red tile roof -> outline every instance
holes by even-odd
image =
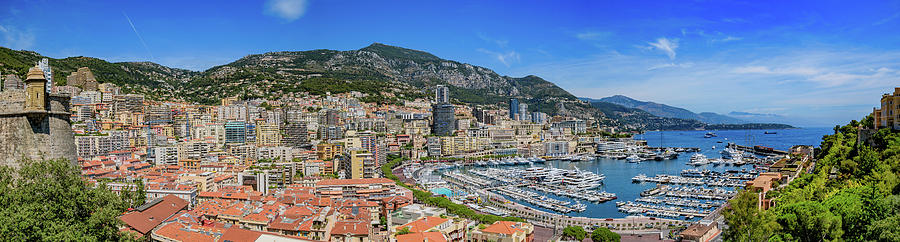
[[[248,241],[246,242],[255,241],[262,235],[262,233],[254,231],[232,227],[226,230],[219,240],[220,241],[226,241],[241,242]]]
[[[397,242],[444,242],[448,241],[441,232],[425,232],[421,233],[413,233],[396,236]]]
[[[180,241],[205,241],[214,242],[215,238],[209,235],[204,234],[188,230],[183,229],[185,226],[180,223],[174,222],[176,223],[170,223],[157,230],[156,234],[172,239]]]
[[[137,231],[143,234],[147,234],[151,230],[179,211],[186,208],[188,204],[188,202],[173,195],[168,195],[160,199],[161,201],[142,211],[138,211],[126,214],[120,217],[123,222]]]
[[[481,230],[482,232],[503,234],[510,235],[520,231],[525,231],[521,228],[523,224],[519,222],[505,221],[498,221],[493,224]]]
[[[391,183],[395,183],[391,180],[386,178],[365,178],[361,179],[328,179],[317,182],[316,186],[339,185],[349,185],[370,184],[376,184]]]
[[[369,225],[366,221],[337,221],[334,226],[331,232],[332,235],[368,235]]]
[[[417,220],[404,225],[397,229],[407,228],[408,226],[410,232],[424,232],[441,224],[448,221],[449,219],[437,217],[430,216],[426,216]]]

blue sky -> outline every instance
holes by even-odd
[[[169,66],[197,70],[227,63],[246,55],[271,51],[323,49],[351,50],[377,42],[427,51],[440,57],[488,67],[503,75],[520,76],[535,74],[553,82],[579,96],[598,98],[618,94],[687,108],[693,111],[771,113],[790,117],[802,125],[827,126],[859,118],[870,112],[882,93],[891,92],[900,82],[900,1],[750,1],[734,2],[712,1],[655,1],[647,4],[634,1],[342,1],[318,0],[220,1],[5,1],[0,6],[0,46],[31,50],[53,57],[90,56],[113,61],[152,61]]]

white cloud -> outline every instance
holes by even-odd
[[[678,47],[678,39],[670,39],[663,37],[662,38],[658,38],[656,42],[650,42],[648,43],[651,47],[661,51],[667,54],[671,60],[676,57],[676,50]]]
[[[720,38],[709,40],[714,43],[717,42],[726,42],[742,40],[744,38],[739,37],[731,36],[730,35],[723,38]]]
[[[734,23],[748,23],[748,21],[742,18],[725,18],[721,20],[723,21],[721,22]]]
[[[874,23],[873,25],[881,25],[892,21],[895,19],[900,18],[900,12],[898,12],[886,18],[880,20]]]
[[[502,48],[506,48],[510,41],[502,39],[498,39],[492,38],[483,33],[478,33],[477,36],[481,39],[488,42],[491,42],[498,45],[498,46]]]
[[[579,33],[576,34],[575,37],[581,40],[598,40],[606,38],[612,34],[608,32],[588,31],[587,32],[583,32]]]
[[[2,45],[12,49],[28,49],[35,45],[35,35],[30,31],[23,31],[16,28],[12,26],[4,26],[0,25],[0,35],[2,35]]]
[[[491,51],[490,50],[482,49],[476,49],[480,52],[491,55],[492,56],[499,61],[508,67],[509,67],[511,63],[518,62],[520,61],[520,56],[517,52],[513,51],[509,51],[504,53]]]
[[[687,62],[689,63],[668,63],[651,66],[652,67],[647,68],[647,71],[669,68],[689,68],[694,66],[694,63]]]
[[[268,0],[265,4],[264,9],[264,13],[273,16],[281,18],[289,22],[293,21],[301,17],[305,14],[307,8],[308,2],[307,0]]]
[[[733,72],[739,74],[763,74],[786,75],[791,75],[810,76],[815,75],[820,73],[821,71],[815,68],[809,67],[790,67],[773,69],[765,66],[744,66],[740,67],[734,68]]]

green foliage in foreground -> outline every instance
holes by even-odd
[[[397,185],[404,187],[413,191],[414,197],[418,200],[426,204],[447,209],[447,213],[455,214],[461,217],[472,219],[485,224],[492,224],[497,221],[506,221],[525,222],[525,220],[517,217],[503,217],[487,214],[480,214],[461,204],[454,203],[447,198],[443,197],[434,197],[432,193],[414,188],[400,181],[398,176],[392,174],[392,169],[400,165],[407,158],[401,158],[394,156],[388,157],[391,161],[382,165],[381,170],[385,177],[395,181]]]
[[[118,241],[133,240],[130,236],[119,232],[117,227],[121,222],[116,218],[134,203],[142,203],[144,199],[142,192],[128,193],[127,197],[116,195],[104,186],[92,187],[85,184],[78,169],[66,160],[43,160],[41,161],[25,161],[22,167],[17,170],[4,166],[0,167],[0,239],[10,241]]]
[[[586,231],[581,227],[579,226],[569,226],[563,229],[563,237],[565,238],[574,239],[578,241],[582,241],[587,235]]]
[[[617,242],[621,241],[621,236],[611,231],[607,228],[603,227],[599,227],[595,229],[594,229],[591,234],[591,238],[593,242]]]
[[[858,141],[858,128],[867,124],[871,125],[871,116],[862,122],[852,121],[849,125],[834,127],[835,133],[824,137],[813,174],[803,174],[784,188],[771,191],[766,195],[775,201],[775,207],[765,211],[757,211],[758,194],[747,191],[740,192],[730,203],[724,214],[730,228],[723,233],[725,241],[900,241],[900,159],[900,133],[886,129],[877,131],[870,140]],[[837,171],[834,177],[828,178],[832,170]]]

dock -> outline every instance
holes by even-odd
[[[738,145],[734,143],[728,143],[726,147],[746,152],[749,152],[757,155],[766,156],[772,156],[787,155],[790,153],[786,151],[776,150],[769,147],[757,146],[752,147],[748,146]]]
[[[646,146],[645,149],[653,151],[661,152],[670,149],[674,150],[676,152],[700,152],[701,150],[700,148],[696,147],[656,147]]]

